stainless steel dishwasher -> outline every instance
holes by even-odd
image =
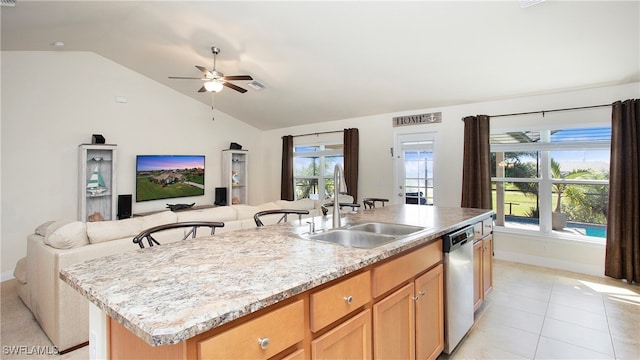
[[[474,234],[473,225],[442,236],[444,257],[445,287],[445,341],[444,352],[450,355],[472,326],[474,321],[473,288],[473,240]]]

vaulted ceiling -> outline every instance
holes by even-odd
[[[201,80],[173,80],[169,76],[201,76],[195,65],[213,68],[211,46],[222,48],[215,68],[226,75],[249,74],[266,87],[258,92],[247,86],[248,81],[233,82],[249,91],[242,94],[227,88],[214,96],[216,108],[263,130],[377,114],[437,107],[640,81],[640,6],[638,1],[547,1],[525,8],[518,1],[472,2],[450,1],[257,1],[17,1],[16,7],[1,7],[2,51],[92,51],[206,104],[211,104],[211,94],[196,92],[202,85]],[[56,41],[64,42],[64,48],[51,46]]]

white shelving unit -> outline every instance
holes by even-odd
[[[116,145],[98,144],[81,144],[79,147],[79,172],[78,205],[78,220],[83,221],[115,220],[117,207],[116,201],[117,197],[116,184],[116,168],[117,154]]]
[[[227,188],[227,204],[248,204],[248,151],[244,150],[222,150],[222,185]]]

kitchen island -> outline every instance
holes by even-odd
[[[423,231],[403,239],[372,249],[359,249],[306,239],[304,233],[310,230],[305,221],[314,221],[316,231],[331,229],[331,217],[317,217],[288,223],[232,232],[138,250],[133,242],[130,253],[96,259],[61,270],[60,277],[106,315],[109,336],[92,339],[97,342],[106,342],[112,357],[136,351],[157,358],[159,353],[172,353],[167,357],[199,358],[205,352],[219,352],[222,345],[206,340],[244,324],[248,325],[279,310],[287,316],[269,319],[272,328],[282,326],[298,334],[279,348],[275,341],[255,340],[265,357],[300,354],[301,358],[309,358],[315,341],[331,334],[331,330],[340,330],[342,321],[349,316],[358,317],[372,311],[378,300],[384,298],[440,263],[442,258],[439,236],[467,225],[475,224],[491,216],[493,212],[488,210],[408,205],[396,205],[343,214],[341,225],[369,222],[397,223],[425,227]],[[350,308],[326,318],[315,318],[322,292],[342,283],[356,288],[355,293],[365,288],[366,299],[352,304],[351,296],[343,297]],[[418,266],[398,282],[392,275],[412,266]],[[289,325],[289,318],[301,318]]]

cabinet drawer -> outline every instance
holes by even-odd
[[[424,247],[374,268],[372,278],[373,294],[374,298],[383,294],[406,281],[412,277],[438,263],[442,260],[442,241],[439,239]]]
[[[491,216],[490,218],[484,219],[482,222],[483,231],[483,235],[486,236],[492,233],[493,229],[493,219]]]
[[[335,321],[346,315],[370,301],[371,287],[371,276],[369,271],[368,271],[342,281],[325,289],[321,290],[310,295],[310,326],[312,331],[316,332]]]
[[[199,359],[267,359],[304,339],[304,310],[303,299],[299,301],[270,312],[208,339],[198,342]],[[259,341],[263,340],[262,347]]]
[[[475,223],[473,227],[474,227],[474,240],[479,240],[482,238],[483,234],[483,222],[477,222],[479,223]]]

